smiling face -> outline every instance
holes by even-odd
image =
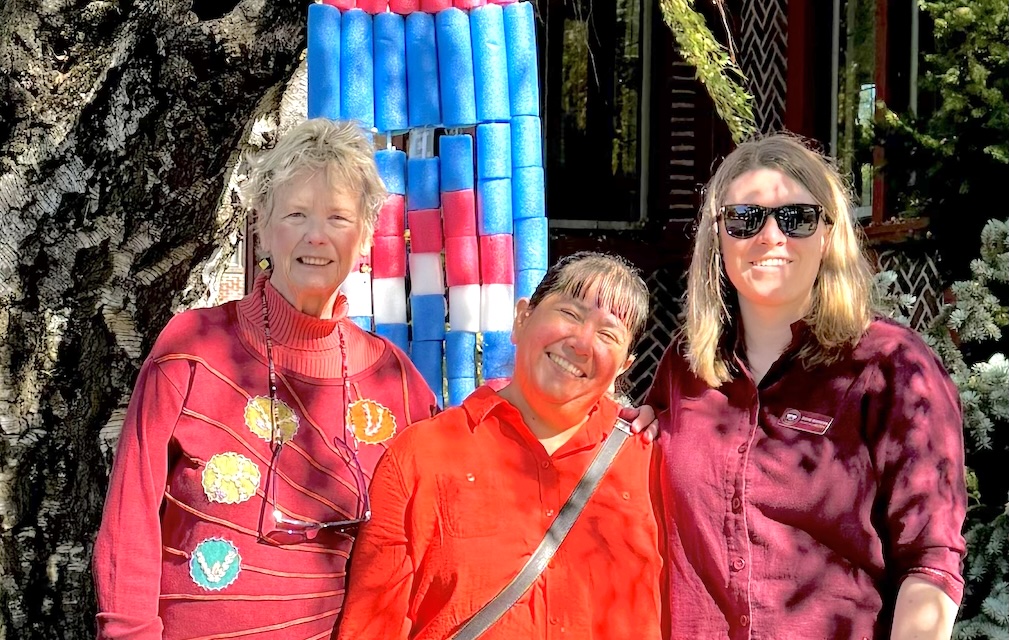
[[[821,219],[815,232],[809,238],[791,238],[782,233],[774,217],[769,217],[760,231],[752,238],[738,239],[728,236],[719,222],[719,239],[722,258],[726,274],[738,293],[740,307],[744,314],[750,309],[762,308],[783,312],[796,320],[803,316],[810,300],[826,244],[826,223]],[[775,207],[787,204],[818,204],[811,194],[797,182],[779,171],[771,169],[755,169],[742,174],[731,183],[724,197],[725,204],[753,204],[769,207]]]
[[[299,173],[277,188],[274,194],[274,206],[261,235],[261,246],[271,257],[273,265],[271,283],[298,311],[319,317],[329,317],[339,289],[360,256],[368,251],[371,241],[360,206],[360,198],[334,188],[325,170]]]
[[[592,290],[577,298],[561,293],[549,294],[533,309],[524,298],[518,303],[512,338],[516,346],[514,382],[527,404],[539,414],[555,411],[562,405],[575,412],[587,410],[612,388],[616,379],[629,365],[630,331],[616,315],[594,303],[597,297]]]

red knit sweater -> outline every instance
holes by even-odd
[[[252,294],[238,302],[180,314],[172,320],[159,337],[138,378],[120,439],[93,561],[100,612],[97,617],[99,638],[321,638],[329,636],[342,605],[350,539],[325,531],[313,542],[281,548],[257,542],[257,529],[271,456],[268,387],[262,296],[267,296],[278,386],[280,429],[288,439],[278,462],[277,506],[291,518],[322,522],[354,517],[359,506],[356,484],[333,439],[338,438],[355,447],[368,481],[390,438],[410,422],[433,415],[435,400],[422,378],[403,353],[386,340],[362,331],[346,318],[346,301],[338,301],[334,320],[319,320],[295,311],[261,275]],[[343,333],[347,348],[349,393],[345,400],[337,323]],[[344,427],[349,402],[351,425]]]

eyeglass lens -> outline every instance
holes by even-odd
[[[367,491],[367,484],[359,458],[349,446],[338,438],[334,438],[341,457],[354,477],[357,488],[357,512],[354,517],[346,520],[327,522],[313,522],[298,520],[286,517],[279,508],[277,498],[278,472],[280,454],[283,449],[283,443],[276,443],[267,479],[268,501],[264,503],[260,518],[260,534],[262,538],[277,545],[291,545],[313,540],[322,529],[330,529],[349,536],[355,536],[360,525],[370,519],[370,503]],[[262,530],[267,507],[270,511],[276,526],[268,531]]]

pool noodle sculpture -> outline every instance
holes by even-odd
[[[363,259],[344,285],[354,322],[393,341],[409,355],[442,404],[458,405],[481,381],[500,384],[511,376],[515,354],[510,338],[515,298],[530,296],[547,269],[547,233],[534,12],[530,2],[471,0],[327,0],[308,8],[308,116],[352,120],[387,137],[404,134],[410,140],[410,154],[390,146],[376,151],[376,162],[389,194],[378,220],[371,255]]]

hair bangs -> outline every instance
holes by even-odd
[[[634,310],[628,295],[630,293],[627,281],[609,274],[595,274],[588,279],[570,279],[566,282],[562,279],[560,291],[564,294],[591,304],[614,315],[629,328],[634,324]]]

